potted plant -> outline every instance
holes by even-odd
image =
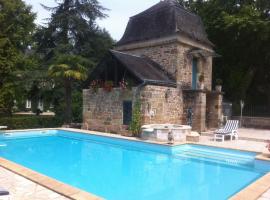
[[[126,90],[128,87],[128,83],[129,82],[125,81],[125,79],[122,79],[119,83],[119,85],[122,90]]]
[[[216,79],[216,86],[215,87],[216,91],[221,92],[222,90],[222,85],[223,81],[220,79]]]
[[[113,88],[113,82],[111,81],[105,81],[103,87],[104,90],[108,92],[111,92]]]
[[[203,72],[201,75],[200,73],[199,79],[200,85],[200,89],[202,89],[203,91],[204,87],[204,80],[205,78]]]

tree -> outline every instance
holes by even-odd
[[[25,70],[28,66],[24,64],[26,64],[27,56],[24,55],[31,43],[31,39],[35,26],[34,24],[35,14],[32,13],[30,6],[26,6],[24,2],[20,0],[0,0],[0,95],[1,93],[0,102],[0,113],[11,114],[11,110],[13,106],[16,87],[16,79],[17,71],[21,70]]]
[[[65,122],[67,123],[71,123],[72,115],[72,85],[73,81],[81,81],[86,80],[87,76],[87,70],[86,66],[88,61],[85,59],[79,56],[73,55],[59,55],[61,56],[57,57],[53,65],[50,66],[48,72],[51,77],[55,78],[56,81],[61,80],[64,86],[65,90],[66,111],[65,116]]]
[[[215,59],[214,66],[214,79],[219,78],[223,79],[226,98],[234,102],[239,102],[240,99],[245,99],[247,103],[254,104],[266,104],[267,98],[270,106],[270,94],[268,89],[270,73],[269,66],[270,54],[269,56],[270,36],[270,1],[266,0],[208,0],[204,1],[200,0],[185,0],[180,2],[189,9],[201,16],[205,25],[209,38],[215,45],[215,51],[223,57]]]
[[[37,54],[39,54],[42,59],[42,64],[45,68],[49,66],[54,66],[64,64],[69,64],[60,57],[67,57],[74,56],[88,61],[86,65],[82,64],[87,70],[85,72],[85,76],[89,74],[94,65],[102,58],[107,50],[112,47],[113,41],[107,31],[99,28],[96,24],[96,19],[105,17],[107,16],[103,13],[106,9],[101,6],[97,0],[62,0],[57,2],[57,6],[52,8],[44,6],[47,9],[52,12],[51,17],[48,21],[47,26],[39,27],[35,35],[37,50]],[[82,89],[84,85],[82,81],[77,81],[73,78],[71,86],[67,85],[64,91],[71,90],[77,91],[72,95],[67,95],[65,100],[62,98],[63,88],[64,84],[60,85],[56,83],[53,89],[54,97],[55,110],[58,117],[63,118],[61,115],[62,106],[61,102],[64,100],[68,105],[71,104],[71,99],[75,97],[74,105],[72,107],[76,116],[76,120],[81,119],[78,113],[83,113],[78,108],[82,107],[82,102],[78,96],[82,94]],[[68,114],[68,121],[74,120],[74,118]],[[70,109],[68,113],[72,113]],[[61,68],[60,71],[65,69]]]
[[[96,50],[95,40],[99,37],[106,36],[110,40],[107,42],[112,44],[112,41],[109,35],[104,34],[105,32],[100,30],[96,23],[96,19],[101,19],[107,16],[103,13],[106,9],[101,6],[97,0],[63,0],[58,2],[58,6],[51,8],[47,7],[43,5],[44,8],[52,12],[51,17],[48,23],[48,27],[43,27],[39,33],[38,37],[41,38],[39,45],[39,50],[46,54],[47,59],[51,59],[56,53],[56,51],[61,51],[61,53],[71,53],[84,56],[90,58],[96,57],[93,54]],[[101,47],[104,45],[100,45]]]

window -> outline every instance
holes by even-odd
[[[31,100],[26,100],[26,107],[27,109],[31,109]]]
[[[198,66],[198,60],[197,58],[193,58],[192,63],[192,89],[196,90],[197,88],[197,80]]]
[[[40,100],[38,102],[38,110],[39,108],[42,112],[43,110],[43,102],[44,101]]]
[[[123,124],[125,125],[129,125],[131,123],[132,117],[132,101],[123,101]]]

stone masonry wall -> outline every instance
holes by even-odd
[[[207,105],[206,120],[206,124],[209,129],[212,128],[217,128],[219,125],[220,121],[222,117],[222,102],[223,98],[222,97],[222,93],[216,92],[212,92],[207,94]]]
[[[183,91],[183,97],[184,101],[183,110],[184,108],[183,116],[184,122],[187,123],[187,111],[190,107],[191,108],[193,112],[192,121],[192,129],[198,131],[205,131],[206,129],[206,93],[202,91],[198,91],[186,90],[188,91]]]
[[[158,63],[162,66],[164,66],[164,70],[165,70],[175,77],[177,69],[176,67],[178,66],[178,47],[177,43],[172,43],[168,44],[165,44],[157,46],[151,46],[151,47],[135,49],[125,50],[126,53],[128,53],[136,55],[143,55],[148,57],[154,61]]]
[[[116,48],[124,52],[136,55],[143,55],[148,57],[158,63],[162,66],[164,66],[164,70],[170,73],[175,78],[177,82],[185,87],[191,87],[192,79],[192,57],[188,56],[188,53],[195,47],[190,45],[189,45],[175,41],[171,41],[169,42],[165,42],[160,44],[136,48],[127,48],[121,49],[121,47]],[[212,57],[206,58],[199,58],[198,69],[198,77],[202,73],[204,74],[205,78],[204,84],[206,89],[211,90],[212,85]]]
[[[132,91],[128,90],[123,90],[119,88],[115,88],[110,92],[105,91],[101,88],[96,93],[91,89],[83,90],[83,116],[84,128],[87,128],[93,130],[105,132],[118,133],[126,132],[127,126],[123,126],[123,100],[134,100],[135,87]]]
[[[176,88],[172,88],[168,87],[147,85],[138,90],[134,87],[132,91],[124,90],[124,91],[119,88],[114,88],[111,92],[107,92],[102,89],[100,89],[95,93],[90,89],[83,91],[83,113],[84,127],[92,130],[122,134],[127,132],[127,126],[123,126],[123,100],[130,100],[134,103],[138,98],[141,103],[142,125],[154,123],[169,123],[182,124],[182,114],[183,110],[182,93]]]
[[[140,94],[142,109],[143,124],[169,123],[178,124],[182,124],[183,101],[182,96],[182,92],[177,88],[171,88],[167,87],[157,86],[148,85],[148,86],[143,87]]]

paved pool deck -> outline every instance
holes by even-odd
[[[10,192],[10,200],[66,200],[70,199],[56,193],[42,186],[27,179],[8,170],[2,167],[0,167],[0,185]]]
[[[4,168],[0,166],[0,186],[8,190],[11,194],[11,200],[65,200],[70,199],[55,192],[43,186]],[[270,139],[270,130],[243,129],[239,129],[239,134],[240,138],[251,138],[248,140],[243,140],[243,139],[231,141],[219,142],[213,141],[213,135],[201,136],[199,144],[227,148],[249,151],[261,152],[265,151],[266,143],[262,141]],[[251,189],[251,193],[246,193],[250,195],[243,198],[241,196],[233,199],[240,200],[256,200],[254,199],[263,200],[270,200],[270,182],[267,178],[267,185],[269,189],[264,192],[261,196],[256,196],[256,198],[252,195],[257,187],[261,188],[258,184],[255,188]],[[126,138],[133,140],[139,140],[132,138]],[[100,133],[103,135],[109,135],[104,133]],[[108,134],[113,137],[114,135]],[[89,131],[83,131],[87,133]],[[120,137],[122,136],[114,136],[116,137]]]
[[[239,139],[246,140],[263,141],[265,141],[270,140],[270,130],[262,129],[244,128],[239,128],[238,131]],[[208,131],[210,132],[206,132],[202,133],[202,135],[207,136],[213,136],[214,131]]]
[[[262,140],[270,140],[270,130],[260,129],[243,128],[240,128],[239,131],[239,137],[244,139],[245,138],[249,139]]]

